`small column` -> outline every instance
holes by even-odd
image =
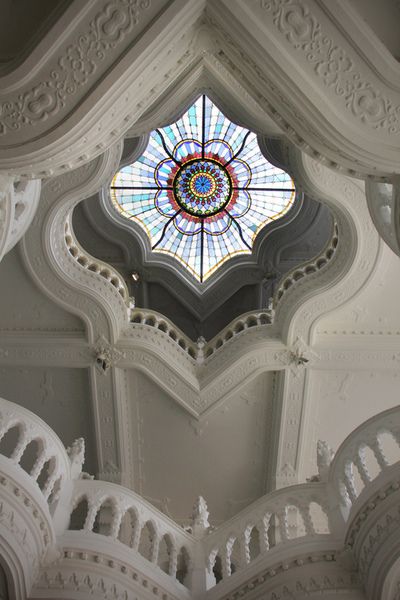
[[[353,503],[357,498],[357,492],[354,483],[354,477],[352,463],[349,462],[344,465],[344,476],[345,474],[344,481],[345,485],[351,501]]]
[[[41,472],[47,459],[46,455],[44,451],[43,450],[37,458],[30,472],[30,476],[34,479],[36,480]]]
[[[150,559],[152,563],[157,564],[158,558],[159,549],[160,541],[160,535],[155,532],[153,536],[151,552],[151,559]]]
[[[142,529],[144,527],[144,523],[138,520],[136,520],[131,538],[131,547],[135,550],[137,551],[139,546]]]
[[[199,496],[193,508],[191,528],[194,539],[193,551],[191,564],[189,569],[188,582],[192,593],[192,597],[196,600],[200,600],[204,598],[207,590],[212,585],[216,583],[212,573],[211,574],[214,581],[210,581],[210,575],[207,568],[207,558],[204,551],[202,540],[207,534],[209,527],[208,517],[209,515],[206,502],[203,497]]]
[[[272,515],[268,512],[263,518],[258,528],[260,540],[260,553],[266,553],[270,548],[269,537],[268,533],[270,524],[271,517]]]
[[[11,460],[17,464],[19,463],[26,448],[30,442],[31,440],[27,438],[26,434],[23,434],[21,438],[19,439],[18,443],[11,456]]]
[[[376,437],[371,444],[369,444],[370,447],[373,452],[376,459],[381,469],[382,470],[386,469],[390,464],[385,455],[383,451],[383,450],[379,437]]]

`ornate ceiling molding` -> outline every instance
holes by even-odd
[[[314,277],[318,283],[318,294],[313,287],[313,274],[289,290],[290,302],[289,308],[283,301],[276,311],[276,322],[280,324],[283,339],[289,343],[297,337],[304,339],[307,343],[311,343],[318,318],[329,311],[344,304],[364,286],[376,268],[381,249],[381,243],[370,216],[367,206],[363,182],[354,180],[338,174],[305,155],[296,152],[293,158],[296,162],[298,178],[307,194],[328,204],[334,214],[338,230],[339,243],[334,256],[326,269]]]
[[[51,31],[41,45],[42,58],[29,74],[21,67],[6,76],[2,90],[2,126],[0,140],[0,168],[31,177],[42,177],[68,170],[88,161],[111,145],[140,119],[149,106],[153,106],[167,90],[187,78],[188,70],[201,64],[203,73],[209,71],[209,83],[218,78],[227,92],[233,82],[247,92],[236,91],[235,96],[243,106],[249,105],[255,116],[262,108],[276,124],[297,146],[331,167],[356,175],[386,176],[399,172],[398,159],[400,124],[400,91],[393,83],[398,68],[364,27],[348,33],[348,21],[355,18],[343,3],[335,2],[335,8],[320,0],[264,0],[260,3],[187,1],[177,0],[168,5],[164,0],[116,0],[87,5],[75,16],[73,29],[71,10],[63,15],[66,34],[55,44],[51,42]],[[204,26],[197,26],[201,16]]]

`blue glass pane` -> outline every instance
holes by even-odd
[[[152,132],[143,155],[132,164],[124,167],[115,175],[111,187],[111,198],[116,209],[124,216],[137,222],[147,233],[154,251],[167,253],[183,264],[197,280],[204,281],[231,257],[239,253],[250,253],[256,236],[265,225],[282,216],[289,210],[295,199],[294,183],[287,173],[268,162],[260,150],[256,134],[229,121],[207,96],[201,96],[176,122]]]

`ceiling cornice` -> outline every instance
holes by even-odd
[[[22,67],[7,76],[7,86],[2,86],[2,134],[0,138],[0,169],[31,177],[45,177],[74,168],[98,155],[134,126],[143,115],[163,100],[170,89],[189,84],[192,90],[208,81],[210,88],[219,81],[221,97],[236,86],[235,102],[250,108],[256,122],[263,112],[296,145],[330,167],[353,175],[381,177],[399,173],[398,154],[400,143],[400,90],[393,82],[394,59],[360,26],[351,38],[345,26],[349,16],[343,3],[334,2],[335,10],[316,0],[264,0],[260,3],[187,1],[177,0],[167,5],[164,0],[156,0],[143,4],[116,0],[88,5],[88,9],[74,16],[74,28],[70,27],[71,10],[61,16],[68,34],[61,45],[51,43],[51,31],[42,43],[41,50],[46,59],[27,76]],[[196,78],[186,79],[194,68]],[[374,56],[379,45],[379,60]]]

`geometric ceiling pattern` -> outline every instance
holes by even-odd
[[[250,254],[257,235],[269,223],[288,213],[295,199],[294,183],[288,173],[270,163],[261,153],[256,134],[230,122],[206,95],[201,95],[177,122],[151,132],[146,150],[134,163],[123,167],[113,178],[110,191],[113,204],[122,215],[138,224],[146,231],[154,251],[166,253],[178,260],[199,282],[203,282],[230,258],[238,254]]]

